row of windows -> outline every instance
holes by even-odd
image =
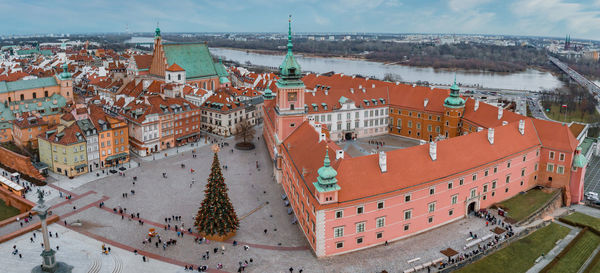
[[[428,120],[434,120],[441,121],[441,117],[436,115],[428,115]],[[409,115],[407,116],[411,117],[413,116],[413,112],[411,111],[405,111],[404,115]],[[418,112],[416,112],[417,119],[422,117],[422,114]],[[390,113],[394,113],[394,109],[392,107],[390,110]],[[399,114],[402,114],[402,112],[401,110],[397,110],[398,115]]]

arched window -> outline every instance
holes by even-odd
[[[32,96],[34,100],[37,96],[37,93],[35,92],[33,92]]]
[[[48,92],[46,89],[44,92],[44,97],[48,97]]]
[[[181,74],[178,74],[178,79],[180,82],[181,78]]]
[[[207,86],[206,82],[203,82],[203,89],[206,89],[207,87]]]
[[[171,80],[171,76],[172,75],[168,74],[168,80]]]
[[[20,100],[23,101],[24,99],[24,94],[21,94],[20,96]]]
[[[211,90],[214,90],[214,81],[211,81]]]

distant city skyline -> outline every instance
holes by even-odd
[[[158,21],[162,32],[285,32],[288,13],[293,15],[293,32],[360,32],[383,33],[442,33],[541,36],[563,37],[568,34],[574,39],[585,39],[600,40],[600,0],[569,1],[565,0],[447,0],[418,1],[414,0],[333,0],[329,1],[307,0],[256,0],[236,1],[232,0],[206,1],[179,0],[175,1],[113,1],[71,1],[63,0],[41,1],[12,1],[2,0],[0,4],[4,14],[3,23],[0,27],[0,35],[13,35],[52,33],[82,33],[105,32],[152,32]]]

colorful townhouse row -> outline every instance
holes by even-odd
[[[263,134],[271,157],[275,161],[274,174],[277,182],[282,185],[303,233],[317,257],[337,255],[371,247],[398,240],[434,229],[466,217],[470,214],[538,186],[562,189],[564,202],[567,206],[583,200],[583,181],[587,163],[578,139],[566,124],[529,118],[461,96],[458,86],[454,85],[448,90],[414,86],[341,75],[325,76],[308,75],[303,77],[300,66],[293,55],[290,25],[286,55],[280,69],[281,78],[277,81],[275,90],[264,90],[264,112],[265,122]],[[375,136],[390,134],[421,140],[422,145],[353,157],[337,144],[336,140]]]

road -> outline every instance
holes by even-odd
[[[549,56],[549,60],[564,72],[568,75],[579,84],[587,89],[595,96],[596,96],[600,95],[600,87],[577,72],[569,67],[569,66],[563,63],[556,58]]]

